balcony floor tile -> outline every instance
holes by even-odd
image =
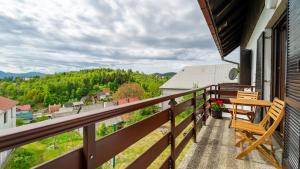
[[[198,142],[192,145],[188,152],[185,156],[183,160],[180,164],[178,168],[181,169],[236,169],[273,169],[274,167],[267,162],[256,150],[253,151],[247,156],[242,160],[235,159],[241,149],[234,146],[235,140],[235,136],[233,128],[228,128],[229,120],[217,120],[210,117],[206,126],[203,126],[197,137]],[[276,153],[277,157],[280,157],[282,153],[282,149],[276,143],[275,145]]]

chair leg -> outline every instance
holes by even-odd
[[[236,131],[240,134],[240,138],[242,138],[237,142],[236,142],[235,146],[237,147],[241,147],[244,143],[244,142],[248,140],[247,136],[243,133],[240,131]]]
[[[271,150],[268,150],[265,146],[261,145],[257,147],[257,150],[262,154],[264,158],[277,168],[282,168],[279,163],[275,157],[276,156],[271,153],[273,152],[268,152]],[[273,155],[270,155],[271,154]]]
[[[231,118],[229,123],[228,128],[231,128],[232,120],[234,119]]]
[[[236,159],[240,159],[249,154],[249,153],[255,149],[256,149],[262,154],[264,158],[268,161],[274,166],[278,169],[280,169],[282,168],[276,159],[275,156],[272,151],[268,150],[263,144],[267,142],[261,142],[259,145],[256,140],[255,142],[248,137],[246,137],[246,141],[249,141],[250,145],[249,147],[248,147],[236,157]],[[250,135],[251,138],[254,136]]]
[[[228,127],[228,128],[232,128],[231,127],[233,119],[233,112],[230,112],[231,116],[230,121]]]

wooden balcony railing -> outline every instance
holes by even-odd
[[[221,85],[212,85],[176,94],[148,99],[125,105],[74,115],[23,126],[9,129],[1,131],[0,136],[0,151],[7,150],[45,138],[65,132],[83,127],[83,146],[66,154],[49,161],[38,166],[36,168],[46,169],[55,168],[55,169],[62,168],[82,169],[83,168],[91,169],[100,166],[159,127],[166,123],[170,123],[170,130],[157,142],[142,154],[126,168],[138,168],[136,169],[147,168],[169,145],[171,150],[169,156],[165,161],[160,168],[164,169],[171,168],[175,168],[175,162],[179,155],[192,137],[196,141],[197,133],[210,112],[210,98],[220,98],[224,95],[231,96],[236,95],[236,91],[240,89],[249,88],[254,89],[250,86],[244,86],[229,84],[235,89],[221,91]],[[95,124],[99,122],[144,108],[162,103],[167,101],[170,103],[170,107],[134,124],[113,133],[101,139],[96,140],[95,131]],[[175,117],[189,108],[193,108],[193,112],[178,124],[175,124]],[[175,140],[190,123],[193,123],[193,128],[187,132],[180,143],[176,145]],[[193,97],[180,103],[177,103],[175,99],[188,95]]]

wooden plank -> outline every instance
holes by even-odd
[[[175,106],[173,112],[175,116],[176,116],[192,106],[193,106],[193,99],[188,99],[190,100],[187,100],[183,102],[176,105]]]
[[[170,168],[171,163],[170,165],[171,158],[169,155],[167,158],[160,167],[159,169],[170,169],[171,167]]]
[[[169,121],[169,109],[167,109],[148,118],[116,132],[101,139],[96,142],[96,152],[95,159],[97,166],[98,166],[104,163],[136,142],[145,136],[165,123]]]
[[[90,124],[92,125],[86,126],[83,129],[83,146],[84,164],[86,169],[92,169],[96,168],[94,157],[95,155],[95,150],[96,146],[95,137],[96,132],[95,131],[95,124]]]
[[[196,97],[196,102],[202,101],[203,99],[203,95],[200,95]]]
[[[218,94],[218,90],[210,90],[210,94]]]
[[[193,112],[192,116],[193,126],[193,130],[194,134],[193,132],[194,139],[194,143],[196,143],[197,137],[197,131],[196,133],[197,129],[197,123],[196,125],[197,119],[197,113],[196,115],[197,110],[196,97],[197,97],[196,93],[197,92],[193,93],[193,100],[194,98],[193,102],[194,100],[193,107]]]
[[[232,96],[236,97],[237,95],[237,91],[230,91],[220,90],[219,93],[221,95]]]
[[[169,141],[170,133],[169,133],[164,136],[157,142],[152,146],[144,153],[136,159],[136,160],[126,167],[128,169],[139,169],[146,168],[162,153],[168,146],[169,145]]]
[[[193,120],[193,115],[192,113],[187,117],[179,124],[175,127],[175,137],[176,137],[190,124]]]
[[[62,169],[69,168],[76,169],[80,169],[84,168],[84,161],[83,152],[83,148],[80,148],[73,151],[58,157],[54,159],[47,162],[41,164],[32,168],[39,169]]]
[[[175,118],[176,116],[174,110],[175,112],[175,107],[176,105],[171,103],[175,103],[175,102],[174,98],[173,100],[170,100],[171,111],[170,118],[170,127],[171,131],[170,144],[171,153],[170,151],[171,156],[170,154],[169,168],[171,169],[175,169],[176,158],[175,157],[176,140],[174,139],[176,139],[175,134],[175,123],[176,125]]]
[[[191,129],[186,136],[184,138],[178,145],[175,150],[175,158],[177,159],[184,148],[188,142],[192,137],[193,136],[193,132]]]

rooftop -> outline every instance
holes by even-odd
[[[228,76],[229,71],[233,68],[236,68],[236,65],[232,64],[218,64],[214,65],[205,65],[189,66],[185,67],[179,72],[159,88],[164,89],[191,89],[195,87],[195,85],[199,86],[205,86],[218,83],[234,83],[238,81],[236,80],[230,80]]]
[[[17,111],[27,111],[31,110],[31,105],[21,105],[17,106]]]
[[[17,105],[18,103],[18,101],[12,100],[8,98],[1,96],[0,97],[0,110],[5,111],[10,108]]]

